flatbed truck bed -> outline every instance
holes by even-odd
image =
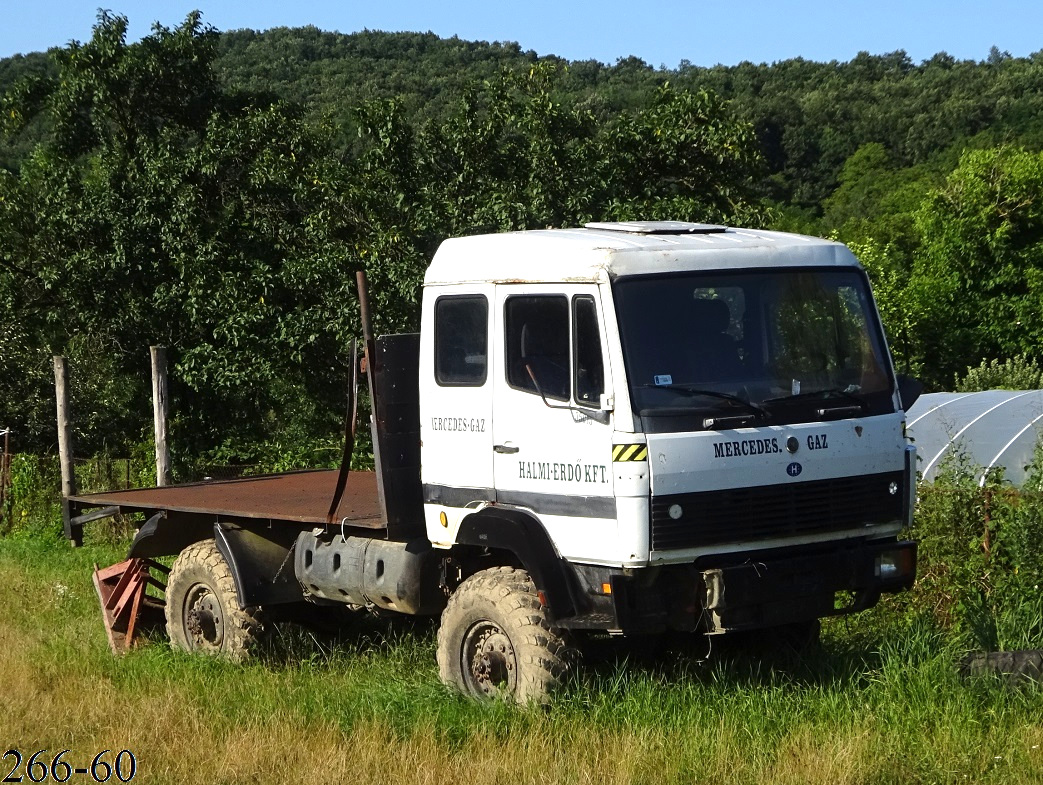
[[[160,511],[232,520],[242,519],[263,520],[275,523],[324,525],[328,523],[329,506],[334,497],[338,475],[337,470],[314,470],[255,476],[223,481],[213,481],[158,487],[109,491],[67,497],[70,534],[80,540],[83,523],[115,514],[143,513],[148,516]],[[354,528],[377,529],[386,528],[380,511],[376,472],[353,472],[349,474],[345,488],[333,518],[334,522]]]

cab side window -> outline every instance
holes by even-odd
[[[568,299],[562,295],[509,296],[505,304],[506,373],[509,386],[534,393],[541,391],[549,399],[567,401],[570,396],[569,307]]]
[[[483,295],[440,296],[435,304],[434,324],[435,380],[441,386],[483,386],[487,378],[488,356],[488,303]]]
[[[575,401],[584,406],[598,406],[604,390],[604,368],[597,314],[594,297],[584,295],[573,298],[574,379]]]

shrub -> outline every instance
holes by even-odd
[[[60,471],[57,459],[51,456],[39,457],[26,454],[14,454],[11,460],[11,482],[5,505],[1,531],[5,534],[15,534],[19,536],[40,537],[57,540],[61,537],[60,488]]]
[[[1035,359],[1026,354],[1022,354],[1001,362],[998,358],[990,361],[983,359],[978,367],[968,367],[966,373],[962,378],[957,375],[954,379],[954,389],[958,392],[973,392],[994,389],[1031,390],[1043,388],[1043,369]]]
[[[920,542],[918,580],[911,603],[915,609],[930,610],[952,637],[971,647],[990,649],[1029,648],[1043,646],[1043,597],[1038,590],[1043,581],[1043,495],[1039,490],[1043,482],[1043,453],[1038,446],[1025,489],[1015,489],[997,473],[986,474],[980,482],[981,468],[973,464],[964,450],[956,449],[943,465],[934,483],[921,485],[913,535]]]

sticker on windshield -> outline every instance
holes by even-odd
[[[654,384],[657,386],[668,386],[673,384],[672,375],[654,375]]]

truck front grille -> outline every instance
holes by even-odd
[[[833,532],[900,520],[905,492],[903,471],[887,473],[774,485],[652,497],[651,512],[651,548],[656,551],[729,543],[766,540]],[[671,517],[670,511],[676,504],[681,510],[678,518]],[[891,494],[892,483],[898,488]]]

